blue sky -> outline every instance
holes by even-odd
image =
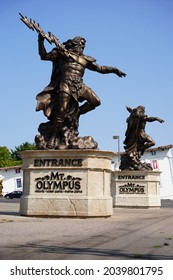
[[[97,64],[117,67],[127,74],[127,78],[120,78],[113,74],[101,74],[86,70],[84,78],[84,83],[93,89],[101,100],[101,105],[91,112],[81,117],[79,129],[80,136],[91,136],[99,143],[99,149],[117,151],[117,141],[112,139],[113,135],[119,135],[122,151],[128,113],[125,106],[135,107],[139,105],[145,105],[147,116],[158,116],[166,121],[162,124],[155,122],[147,124],[146,131],[155,141],[157,146],[173,144],[173,53],[173,0],[167,0],[72,0],[41,0],[0,0],[1,51],[0,56],[1,65],[0,69],[1,85],[1,116],[0,123],[1,131],[0,146],[7,146],[10,150],[26,141],[33,143],[39,124],[47,121],[41,112],[35,112],[36,102],[35,96],[49,83],[52,66],[50,62],[40,60],[37,48],[37,34],[26,27],[20,20],[19,12],[26,16],[39,22],[45,32],[51,31],[63,42],[68,39],[77,36],[84,36],[87,41],[84,53],[97,59]],[[46,43],[46,48],[49,52],[54,47]]]

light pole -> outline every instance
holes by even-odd
[[[113,140],[114,139],[118,141],[118,168],[119,170],[120,160],[120,137],[116,135],[117,136],[113,136]]]

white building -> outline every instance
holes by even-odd
[[[21,166],[13,166],[9,167],[6,167],[0,168],[0,178],[2,178],[3,182],[3,187],[2,192],[3,196],[7,193],[17,190],[20,191],[23,189],[23,172],[21,168]]]
[[[160,180],[160,194],[162,199],[167,199],[165,198],[173,199],[173,159],[172,155],[173,145],[166,145],[168,146],[163,146],[156,148],[152,148],[146,151],[141,159],[147,162],[150,162],[154,170],[156,170],[161,171]]]
[[[141,161],[143,161],[151,164],[153,168],[153,170],[157,170],[161,172],[160,179],[160,193],[161,199],[173,199],[173,158],[172,153],[173,149],[173,145],[166,145],[168,146],[163,146],[155,148],[151,148],[145,151],[144,155],[142,156]],[[116,153],[116,155],[114,159],[113,158],[112,166],[113,170],[118,170],[120,159],[121,153]]]

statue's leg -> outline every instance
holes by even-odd
[[[155,145],[155,142],[148,134],[145,140],[146,141],[145,145],[147,149],[148,148],[151,147]]]
[[[82,101],[87,100],[84,104],[79,107],[79,114],[81,115],[86,113],[94,109],[101,104],[100,100],[96,94],[89,88],[85,85],[83,85],[82,90],[82,92],[79,98],[79,101]]]
[[[64,118],[67,111],[68,106],[70,101],[71,96],[68,94],[62,91],[60,92],[58,92],[57,95],[58,95],[52,111],[51,120],[52,123],[54,128],[51,136],[48,142],[47,143],[47,147],[48,149],[52,149],[56,148],[57,139],[61,142],[63,136],[64,122]]]
[[[140,147],[141,155],[143,155],[145,151],[145,150],[155,145],[155,143],[153,139],[148,135],[146,134],[144,141],[144,143],[142,147],[141,149]]]
[[[70,95],[64,92],[59,92],[58,95],[58,105],[57,112],[55,114],[56,116],[54,120],[54,123],[57,128],[63,125],[65,115],[67,111],[67,110],[71,97]]]

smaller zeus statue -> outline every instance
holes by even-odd
[[[155,143],[153,139],[148,135],[147,135],[145,131],[145,127],[147,122],[152,122],[157,121],[161,123],[165,122],[161,119],[157,117],[148,117],[145,113],[145,107],[143,106],[139,106],[133,109],[129,107],[126,107],[130,115],[127,119],[127,129],[125,135],[124,146],[126,153],[121,156],[121,160],[120,169],[123,170],[152,170],[152,168],[150,164],[142,163],[140,161],[141,156],[144,154],[145,150],[155,145]]]

